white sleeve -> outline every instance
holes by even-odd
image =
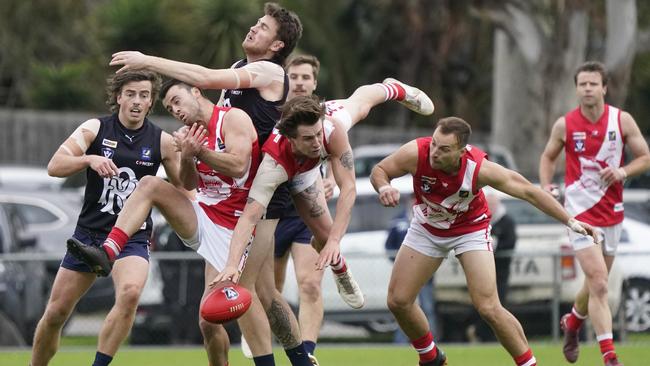
[[[288,181],[288,175],[285,169],[277,161],[267,154],[265,154],[252,184],[248,197],[253,199],[265,207],[267,207],[277,187],[284,182]]]

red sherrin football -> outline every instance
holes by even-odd
[[[223,281],[207,295],[202,302],[200,308],[200,314],[202,318],[209,322],[219,324],[224,323],[239,317],[247,311],[251,304],[251,294],[247,289],[230,281]]]

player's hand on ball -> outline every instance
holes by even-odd
[[[220,282],[231,281],[234,283],[238,283],[241,274],[239,270],[235,267],[231,266],[227,266],[209,283],[209,288],[215,288]]]

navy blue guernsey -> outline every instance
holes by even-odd
[[[284,90],[282,98],[277,101],[269,101],[264,99],[256,88],[230,89],[224,91],[224,106],[231,107],[235,107],[241,109],[247,113],[251,119],[258,135],[258,141],[261,147],[268,138],[276,124],[280,120],[281,114],[280,109],[285,102],[289,91],[289,79],[285,71],[284,76]],[[276,190],[267,208],[266,218],[272,219],[281,217],[288,204],[291,200],[288,185],[283,182]],[[239,68],[247,65],[247,60],[243,59],[236,63],[232,68]],[[264,61],[276,62],[270,60],[259,60]]]
[[[272,130],[280,119],[281,113],[280,109],[285,102],[289,91],[289,79],[285,71],[284,76],[284,91],[281,100],[275,101],[269,101],[264,99],[256,88],[232,89],[226,90],[224,94],[224,106],[229,107],[235,107],[241,109],[247,113],[252,120],[258,135],[258,140],[261,148],[269,136]],[[247,60],[243,59],[236,63],[232,68],[239,68],[247,65]],[[262,61],[274,61],[268,60],[259,60]]]
[[[119,122],[117,114],[114,115],[100,118],[100,128],[95,139],[86,152],[87,155],[100,155],[110,158],[119,169],[119,175],[109,178],[103,178],[90,168],[86,169],[87,184],[85,190],[83,207],[78,219],[77,228],[102,236],[107,235],[116,222],[118,215],[127,199],[131,195],[140,179],[148,174],[155,176],[162,160],[160,145],[162,130],[145,118],[143,126],[136,130],[127,129]],[[151,234],[152,221],[150,214],[142,228],[130,238],[138,240],[148,240]]]

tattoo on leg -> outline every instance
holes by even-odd
[[[309,211],[310,217],[315,218],[320,216],[325,213],[325,209],[318,202],[318,196],[322,193],[318,186],[316,182],[312,185],[298,195],[309,204]]]
[[[278,301],[274,299],[271,304],[271,306],[267,312],[267,316],[269,320],[270,327],[276,337],[285,349],[289,349],[297,347],[300,343],[300,342],[297,338],[293,336],[291,326],[290,316]]]
[[[354,164],[353,155],[351,150],[347,151],[341,155],[340,160],[341,163],[343,167],[349,170],[355,169],[354,168]]]

